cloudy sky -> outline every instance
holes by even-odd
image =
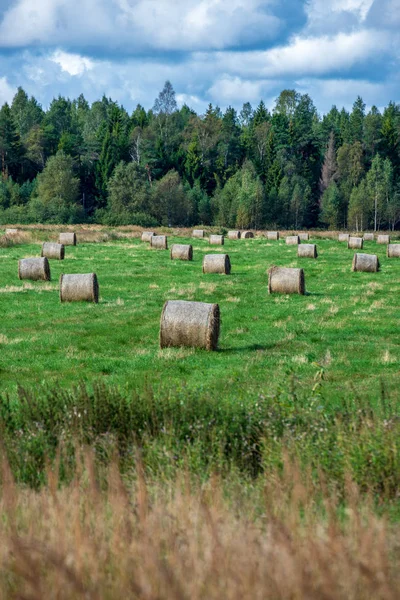
[[[11,101],[17,86],[21,86],[47,107],[52,98],[60,94],[73,98],[82,93],[91,102],[105,94],[120,102],[130,111],[139,103],[150,109],[167,78],[172,82],[180,105],[185,102],[198,112],[203,112],[209,102],[225,107],[231,104],[239,109],[246,100],[256,106],[262,98],[270,108],[280,91],[287,88],[309,93],[321,113],[328,111],[333,104],[350,108],[357,95],[361,95],[368,106],[384,107],[390,100],[400,102],[400,0],[78,0],[0,0],[0,103]]]

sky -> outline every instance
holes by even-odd
[[[0,0],[0,104],[11,102],[18,86],[37,99],[45,109],[58,94],[76,99],[82,92],[90,103],[105,95],[119,102],[130,112],[140,103],[147,109],[151,108],[165,81],[170,80],[176,92],[178,105],[187,104],[201,115],[210,102],[224,108],[231,105],[240,110],[244,102],[250,102],[255,108],[262,98],[269,108],[273,107],[276,98],[283,89],[295,89],[311,96],[320,114],[328,112],[333,105],[350,109],[357,96],[361,96],[368,107],[375,105],[381,109],[391,101],[400,102],[400,0],[78,0]]]

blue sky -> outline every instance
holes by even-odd
[[[209,102],[225,107],[231,105],[239,109],[246,100],[256,106],[262,98],[270,108],[281,90],[287,88],[309,93],[321,114],[327,112],[333,105],[351,107],[357,95],[361,95],[369,108],[373,103],[381,108],[391,101],[400,102],[400,0],[78,0],[0,0],[0,103],[11,101],[18,85],[37,98],[46,109],[53,97],[60,94],[73,98],[83,93],[90,103],[105,94],[120,102],[130,111],[139,103],[150,109],[167,78],[173,83],[179,105],[185,102],[198,112],[202,113]]]

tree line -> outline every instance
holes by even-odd
[[[97,222],[110,225],[187,226],[198,224],[243,228],[262,228],[266,226],[289,228],[319,227],[362,229],[394,229],[400,225],[400,106],[392,102],[381,112],[374,106],[367,112],[363,100],[359,96],[350,112],[335,106],[324,116],[319,115],[309,95],[290,90],[282,91],[271,113],[262,101],[254,108],[246,102],[239,112],[229,106],[223,113],[218,106],[209,105],[204,115],[199,115],[186,105],[178,109],[172,84],[167,81],[148,112],[140,105],[130,114],[116,102],[106,97],[90,105],[82,94],[78,99],[55,98],[46,111],[20,87],[11,104],[4,104],[0,110],[0,223],[48,222],[53,223]]]

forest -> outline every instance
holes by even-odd
[[[116,102],[106,96],[90,105],[83,95],[74,100],[58,96],[46,110],[20,87],[11,104],[5,103],[0,110],[0,223],[99,223],[107,225],[186,226],[197,224],[258,229],[270,226],[285,228],[346,228],[358,231],[400,228],[400,105],[392,102],[382,110],[374,106],[368,111],[361,97],[356,98],[351,112],[335,107],[321,117],[309,95],[290,90],[282,90],[271,113],[262,100],[255,108],[247,101],[239,112],[230,106],[224,111],[210,103],[204,115],[199,115],[186,105],[178,108],[172,84],[168,80],[148,112],[139,104],[131,114]]]

